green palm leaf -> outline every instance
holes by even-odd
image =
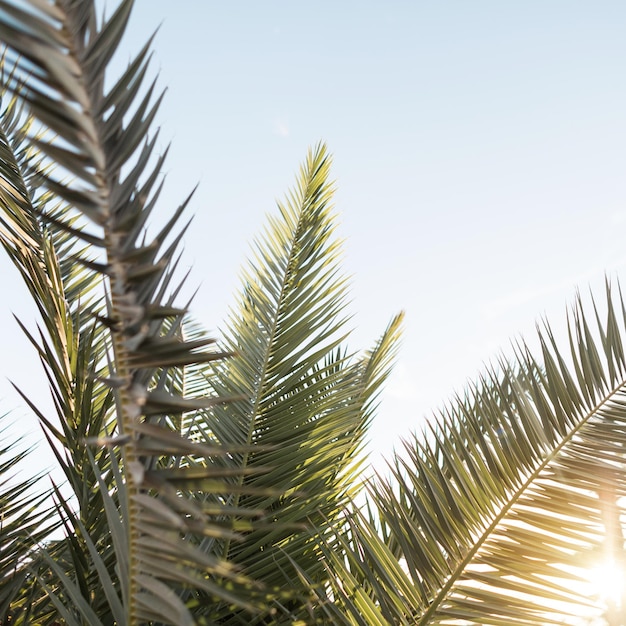
[[[237,358],[218,364],[210,380],[218,395],[243,396],[242,400],[215,407],[207,414],[205,428],[219,441],[237,441],[251,450],[233,456],[230,464],[241,471],[241,477],[234,482],[233,505],[266,510],[270,523],[247,532],[239,541],[227,541],[218,549],[269,589],[281,590],[280,611],[289,615],[303,599],[288,601],[289,594],[308,596],[308,583],[298,586],[296,569],[320,585],[326,576],[311,529],[322,528],[335,518],[358,489],[358,476],[365,433],[373,413],[377,393],[388,372],[396,348],[401,317],[395,319],[374,350],[362,356],[350,355],[342,344],[346,336],[346,280],[339,271],[340,245],[333,235],[335,227],[331,205],[333,188],[329,180],[330,159],[323,145],[310,152],[298,178],[296,187],[279,207],[280,216],[271,218],[263,237],[255,242],[255,254],[244,274],[240,305],[232,312],[224,348],[237,354]],[[259,494],[238,493],[243,486],[253,487]]]
[[[208,510],[187,494],[199,490],[226,491],[225,477],[212,460],[230,451],[183,438],[176,426],[180,414],[214,405],[221,397],[185,398],[154,383],[168,369],[222,358],[208,340],[187,341],[169,333],[184,313],[167,293],[180,288],[171,284],[180,234],[174,231],[186,201],[150,242],[143,229],[160,192],[155,186],[163,159],[151,159],[155,141],[148,133],[159,103],[152,103],[152,87],[141,95],[142,82],[147,70],[147,46],[109,90],[105,88],[104,71],[122,36],[133,4],[123,0],[107,20],[98,21],[92,1],[49,3],[0,1],[0,36],[8,48],[7,58],[14,68],[6,82],[33,115],[39,133],[26,136],[31,146],[46,157],[37,166],[38,194],[52,194],[75,211],[45,216],[71,242],[88,241],[93,258],[82,255],[79,262],[97,279],[103,281],[109,297],[106,315],[97,310],[97,332],[109,337],[112,353],[99,348],[91,361],[99,366],[112,359],[107,383],[116,402],[108,429],[113,438],[106,443],[120,447],[124,481],[124,500],[116,503],[127,533],[128,589],[122,590],[128,624],[156,619],[173,624],[190,622],[191,616],[179,592],[183,587],[199,587],[212,597],[253,609],[245,597],[249,583],[235,569],[208,556],[192,537],[217,536],[226,540],[235,536],[225,508]],[[33,338],[55,385],[63,378],[54,344]],[[60,344],[79,342],[77,354],[87,354],[86,335],[61,338]],[[211,576],[226,577],[240,589],[234,593],[212,582]],[[71,602],[78,592],[67,579],[62,583]],[[98,371],[82,363],[82,370],[90,381]],[[192,467],[179,461],[189,457],[206,460]],[[60,413],[66,414],[63,395],[56,395]],[[75,214],[86,220],[88,227],[76,227]],[[229,508],[242,516],[250,514],[239,507]],[[96,466],[96,477],[102,479],[104,466]],[[91,439],[101,443],[101,432],[94,432]],[[90,547],[86,536],[83,554]],[[50,598],[60,601],[51,588]],[[165,243],[172,232],[173,243]]]
[[[70,208],[39,189],[37,169],[41,164],[41,153],[26,140],[34,119],[22,110],[18,101],[4,91],[2,99],[3,108],[0,112],[0,224],[0,241],[19,272],[32,296],[40,314],[43,325],[35,335],[19,322],[34,346],[44,366],[58,420],[54,420],[30,400],[25,398],[39,416],[55,454],[71,488],[83,523],[96,541],[106,532],[100,494],[94,490],[98,480],[91,470],[84,441],[90,437],[99,438],[105,433],[107,416],[112,404],[109,389],[96,379],[103,375],[104,333],[94,322],[94,315],[103,309],[104,299],[97,297],[97,289],[102,279],[74,261],[84,253],[82,243],[78,243],[63,229],[42,223],[41,214],[49,210],[56,220],[66,219],[77,233],[82,232]],[[56,542],[54,553],[61,560],[71,555],[77,575],[89,580],[85,558],[80,555],[73,528],[68,535],[66,556],[61,554],[63,542]],[[32,614],[49,611],[32,593],[29,603]],[[100,470],[107,468],[107,455],[99,455]],[[87,590],[98,582],[92,580],[84,587],[85,597],[91,595]],[[3,65],[4,84],[10,82]]]
[[[18,620],[28,620],[33,593],[32,577],[29,572],[28,561],[33,545],[53,530],[54,525],[49,508],[44,505],[47,494],[40,495],[33,489],[39,482],[40,477],[34,476],[20,480],[16,479],[17,469],[22,466],[27,453],[15,451],[15,443],[6,444],[6,427],[4,424],[1,433],[3,439],[0,449],[0,517],[0,623],[18,623]],[[2,415],[3,424],[7,419],[7,415]]]
[[[548,325],[539,335],[543,361],[540,366],[523,344],[518,349],[515,370],[505,365],[472,389],[466,398],[450,405],[420,436],[405,442],[404,451],[393,458],[391,478],[374,481],[369,496],[378,513],[367,520],[362,514],[350,518],[350,531],[343,541],[347,562],[325,549],[333,571],[333,591],[344,607],[346,623],[359,623],[364,610],[373,612],[370,623],[443,624],[564,624],[569,619],[608,619],[610,624],[623,623],[624,597],[603,600],[590,581],[591,569],[610,561],[625,572],[626,563],[620,499],[626,494],[625,462],[626,376],[623,341],[626,319],[621,298],[615,299],[607,285],[606,320],[602,323],[594,305],[593,327],[579,300],[570,319],[568,353],[559,350]]]

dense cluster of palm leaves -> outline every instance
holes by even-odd
[[[24,455],[14,440],[0,444],[0,624],[9,624],[401,624],[504,624],[623,623],[621,598],[602,598],[589,587],[588,570],[604,559],[626,568],[620,506],[626,491],[624,457],[626,450],[626,308],[607,284],[606,304],[585,311],[578,301],[568,322],[569,345],[559,348],[547,324],[539,333],[541,359],[519,344],[513,363],[503,363],[449,405],[391,459],[389,474],[365,480],[363,450],[378,395],[396,351],[402,318],[396,316],[371,350],[361,354],[347,349],[346,281],[340,271],[340,245],[335,236],[329,158],[323,145],[309,153],[293,189],[259,240],[222,338],[214,342],[188,315],[176,271],[186,198],[159,229],[150,214],[159,201],[163,157],[155,154],[157,133],[151,127],[160,99],[146,82],[150,50],[147,44],[119,77],[104,76],[130,17],[133,0],[123,0],[100,19],[93,0],[0,0],[0,37],[4,46],[0,92],[0,241],[35,301],[41,322],[36,329],[18,321],[43,365],[53,402],[40,404],[38,390],[19,391],[37,416],[65,479],[62,484],[16,472]]]

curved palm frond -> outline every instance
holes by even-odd
[[[79,511],[79,519],[94,541],[100,541],[107,531],[96,475],[92,473],[85,445],[86,438],[99,438],[106,434],[106,419],[112,405],[110,391],[98,378],[106,365],[103,329],[94,323],[94,317],[103,312],[104,306],[100,277],[75,261],[88,252],[65,231],[43,221],[41,215],[48,210],[56,221],[64,218],[79,234],[81,230],[69,206],[38,188],[37,181],[42,155],[26,138],[34,120],[20,106],[19,101],[3,90],[0,118],[0,242],[23,279],[39,311],[43,326],[34,335],[18,320],[41,360],[50,386],[56,419],[19,391],[39,417],[47,438],[72,491],[72,498]],[[86,590],[99,587],[85,558],[73,558],[73,570],[78,578],[85,581],[85,595],[99,596]],[[31,615],[48,612],[44,598],[25,588]],[[67,537],[67,553],[75,557],[79,534],[75,522]],[[99,472],[107,471],[108,455],[98,454]],[[60,554],[63,542],[56,541],[55,558],[63,561],[67,557]],[[4,87],[11,80],[3,63],[1,69]]]
[[[543,363],[536,361],[524,344],[518,346],[515,370],[503,364],[499,374],[493,373],[473,388],[467,398],[451,405],[417,437],[405,442],[405,449],[393,458],[391,478],[374,481],[369,490],[370,501],[378,511],[368,519],[358,514],[348,520],[350,529],[344,540],[344,559],[326,548],[334,596],[343,607],[345,623],[452,624],[583,624],[602,617],[610,624],[622,624],[625,598],[603,599],[590,582],[590,570],[609,561],[626,571],[621,498],[626,495],[626,363],[623,346],[626,322],[622,297],[614,298],[607,283],[606,321],[602,322],[594,302],[592,316],[595,332],[579,298],[569,321],[569,353],[561,352],[548,325],[539,334]]]

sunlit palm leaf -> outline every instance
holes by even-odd
[[[388,371],[397,345],[400,318],[395,319],[374,351],[360,357],[349,355],[341,343],[347,335],[345,324],[346,279],[339,273],[340,245],[334,234],[334,218],[331,206],[333,187],[329,179],[330,159],[323,145],[311,151],[299,174],[296,188],[280,206],[280,217],[271,217],[263,238],[256,241],[255,255],[243,277],[244,286],[239,307],[232,312],[225,347],[239,356],[218,366],[210,380],[219,395],[241,395],[244,399],[211,409],[204,427],[219,441],[237,440],[244,446],[255,446],[251,451],[233,456],[230,464],[242,470],[259,470],[234,482],[233,487],[249,486],[271,495],[247,495],[234,492],[233,505],[266,510],[272,523],[247,533],[240,541],[223,543],[221,551],[269,589],[283,590],[280,611],[289,613],[295,606],[286,599],[290,593],[308,595],[307,585],[299,586],[294,566],[318,584],[326,576],[310,529],[321,528],[336,517],[358,488],[358,468],[366,430],[371,419],[377,394]]]
[[[91,472],[85,448],[85,438],[103,436],[111,400],[109,390],[96,379],[105,365],[103,329],[94,324],[94,316],[104,305],[101,288],[99,299],[96,291],[102,279],[74,261],[82,252],[82,243],[77,244],[67,232],[43,223],[41,215],[46,210],[74,225],[75,232],[82,232],[68,207],[37,187],[37,169],[41,164],[41,154],[29,145],[26,135],[34,120],[20,109],[18,100],[4,91],[2,99],[3,108],[0,112],[0,224],[0,241],[23,279],[35,302],[44,327],[34,336],[20,323],[39,355],[45,369],[58,421],[51,418],[39,401],[35,404],[26,398],[40,418],[55,454],[72,490],[81,518],[96,541],[106,532],[106,527],[95,475]],[[76,553],[75,529],[68,534],[67,547],[73,558],[75,575],[86,580],[89,576],[87,561]],[[32,597],[29,601],[33,613],[48,610]],[[55,558],[61,558],[62,542],[55,542]],[[97,580],[85,583],[85,596],[93,595],[88,590]],[[101,470],[106,467],[106,455],[100,455]]]
[[[466,400],[450,405],[421,436],[406,442],[405,449],[394,458],[392,478],[376,481],[369,494],[379,513],[370,522],[358,517],[352,520],[347,563],[327,552],[334,565],[333,590],[345,607],[346,623],[359,623],[359,615],[367,604],[378,620],[424,624],[562,624],[567,619],[597,619],[609,610],[589,581],[591,569],[608,559],[626,568],[621,502],[626,493],[626,368],[623,349],[625,318],[622,300],[613,298],[607,286],[606,322],[594,313],[590,319],[579,301],[570,320],[569,351],[559,351],[548,326],[540,335],[543,362],[540,366],[521,345],[514,371],[507,365],[472,389]]]

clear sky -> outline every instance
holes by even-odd
[[[238,273],[252,240],[289,186],[308,147],[324,139],[334,156],[340,236],[346,239],[345,271],[353,276],[354,348],[368,348],[398,309],[407,313],[403,348],[371,434],[377,449],[386,450],[471,379],[517,335],[532,336],[535,321],[545,313],[555,327],[563,327],[565,309],[578,287],[600,292],[605,271],[614,277],[626,274],[626,180],[626,4],[622,1],[543,0],[503,1],[290,1],[137,0],[122,63],[158,25],[153,66],[168,91],[159,117],[163,142],[172,141],[163,210],[173,208],[199,180],[200,186],[190,209],[197,215],[186,240],[185,262],[193,266],[191,284],[202,283],[193,311],[208,328],[219,328],[239,286]],[[2,310],[3,329],[16,329],[6,340],[6,349],[20,354],[4,374],[26,387],[38,365],[11,318]],[[10,275],[0,277],[0,289],[12,293],[11,309],[33,321],[34,313],[20,304],[25,294]],[[21,405],[15,394],[2,382],[5,411]]]

